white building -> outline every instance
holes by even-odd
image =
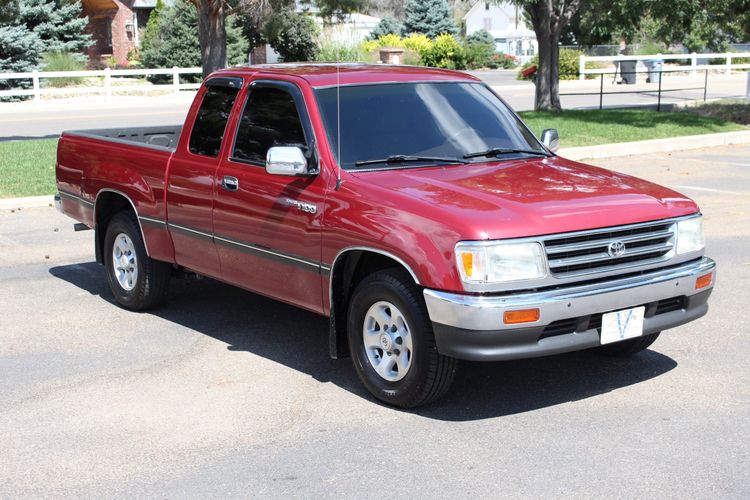
[[[497,5],[482,1],[477,1],[463,18],[465,22],[467,36],[477,31],[482,30],[488,31],[495,39],[496,49],[500,52],[514,56],[525,62],[538,52],[538,45],[534,31],[528,28],[523,18],[521,9],[517,6],[510,3],[505,3]]]

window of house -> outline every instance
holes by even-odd
[[[103,22],[105,26],[105,46],[111,49],[112,45],[112,18],[108,17],[104,17]]]
[[[488,17],[487,17],[483,19],[484,29],[485,31],[489,31],[492,30],[492,18]]]
[[[195,120],[189,143],[189,151],[195,154],[212,157],[217,157],[221,147],[223,137],[233,104],[240,88],[215,85],[217,86],[208,86]]]
[[[260,87],[252,90],[246,103],[239,125],[232,158],[246,161],[264,166],[268,149],[274,146],[286,146],[293,145],[305,147],[306,143],[303,129],[297,107],[293,98],[287,91],[272,87]]]

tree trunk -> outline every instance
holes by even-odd
[[[552,109],[552,90],[550,85],[551,81],[552,63],[551,59],[550,40],[548,36],[537,34],[537,39],[539,46],[539,62],[536,74],[535,104],[534,109],[538,111],[548,110]]]
[[[558,62],[559,54],[555,32],[552,28],[551,12],[547,1],[539,1],[532,4],[527,4],[526,8],[532,23],[537,39],[539,52],[538,54],[539,62],[536,74],[535,111],[557,111],[561,110],[559,99],[559,88],[558,84],[559,74]]]
[[[196,4],[198,11],[199,38],[200,42],[202,67],[204,78],[214,71],[226,67],[227,63],[227,48],[224,9],[223,0],[197,0]]]
[[[560,111],[562,110],[560,99],[559,90],[559,44],[558,46],[559,36],[552,35],[550,42],[550,80],[549,82],[551,110]]]
[[[564,1],[560,0],[544,0],[526,1],[516,0],[517,4],[523,6],[533,26],[539,46],[539,62],[536,77],[535,110],[540,111],[562,111],[559,93],[559,41],[562,31],[580,6],[581,0]]]

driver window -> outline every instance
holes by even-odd
[[[233,158],[265,166],[266,153],[270,147],[288,145],[306,146],[303,129],[294,100],[290,94],[283,90],[271,87],[260,87],[252,90],[248,98],[239,123],[233,154]]]

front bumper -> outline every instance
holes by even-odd
[[[599,331],[602,313],[638,306],[645,305],[644,335],[685,324],[706,314],[708,307],[707,301],[715,282],[716,264],[712,259],[704,257],[699,260],[677,266],[635,276],[607,281],[526,293],[487,296],[458,294],[426,289],[424,295],[428,311],[432,322],[438,349],[441,354],[461,359],[493,361],[543,356],[600,346]],[[539,321],[521,326],[503,324],[504,311],[538,308],[540,312]],[[711,285],[700,289],[694,288],[697,277],[712,273]]]

